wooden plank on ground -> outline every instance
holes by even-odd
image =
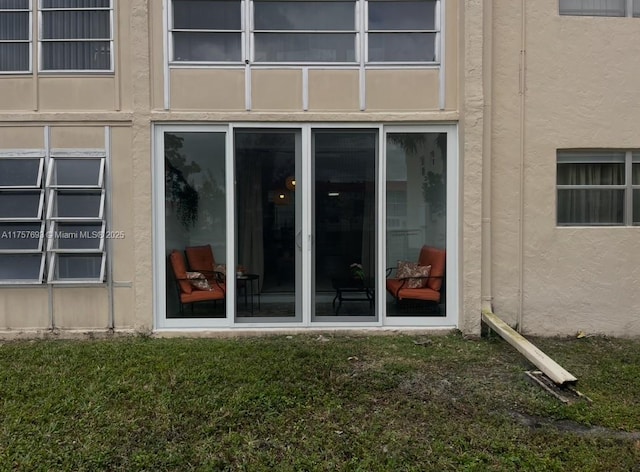
[[[577,378],[563,368],[552,359],[521,335],[514,330],[496,315],[488,312],[482,312],[482,319],[488,326],[515,348],[552,380],[554,382],[559,385],[573,384],[577,382]]]

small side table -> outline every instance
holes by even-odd
[[[359,280],[348,277],[333,277],[332,282],[333,288],[337,291],[332,303],[335,315],[338,315],[343,302],[368,302],[370,314],[373,314],[375,295],[374,289],[371,287],[372,283],[372,279]],[[336,308],[336,301],[338,302]]]
[[[250,307],[250,312],[252,316],[254,312],[254,298],[257,294],[258,302],[258,312],[260,309],[259,276],[258,274],[252,274],[246,273],[242,275],[236,275],[236,284],[238,288],[242,286],[244,291],[244,308],[247,309]],[[254,283],[257,283],[258,288],[257,291],[254,287]],[[250,297],[250,306],[249,303],[249,295]]]

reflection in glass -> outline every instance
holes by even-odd
[[[349,316],[367,317],[375,315],[376,239],[375,181],[376,177],[377,133],[370,131],[317,131],[313,134],[314,188],[314,218],[315,254],[314,283],[315,317],[325,316],[340,317],[332,319],[347,321]]]
[[[241,58],[241,37],[240,33],[198,33],[177,32],[173,33],[174,45],[173,53],[175,61],[239,61]]]
[[[40,253],[36,254],[0,254],[0,280],[31,281],[35,283],[41,282],[40,273],[42,261],[44,256]]]
[[[0,222],[0,250],[39,250],[43,227],[42,222],[15,223],[9,222]]]
[[[299,281],[296,277],[297,250],[296,239],[300,223],[297,213],[300,207],[296,204],[301,189],[299,184],[293,185],[296,174],[296,141],[298,133],[286,131],[241,131],[237,132],[235,138],[236,207],[237,229],[236,233],[237,249],[237,262],[247,274],[257,277],[255,281],[240,278],[237,282],[238,295],[237,312],[238,317],[269,318],[269,321],[291,321],[296,315],[296,291]]]
[[[403,62],[432,62],[436,60],[435,51],[435,41],[436,33],[369,33],[368,38],[368,60],[371,62]]]
[[[0,192],[0,218],[39,218],[41,211],[41,191],[6,191]]]
[[[435,0],[423,1],[372,1],[368,2],[368,26],[369,30],[435,30]]]
[[[260,62],[355,62],[355,34],[351,33],[255,33],[255,61]]]
[[[183,253],[187,246],[211,245],[216,264],[225,264],[226,254],[225,139],[225,133],[207,132],[166,132],[164,136],[165,188],[165,247],[168,255],[174,249]],[[166,292],[167,318],[180,316],[180,305],[178,299],[178,285],[170,263],[167,261],[167,288]],[[192,304],[193,312],[188,306],[184,313],[190,317],[225,317],[224,303],[209,301]]]
[[[0,159],[0,186],[34,186],[38,185],[38,177],[42,163],[42,159]]]
[[[100,179],[100,174],[104,160],[87,158],[77,159],[73,159],[55,158],[54,165],[50,185],[69,186],[98,186],[101,184]]]
[[[212,0],[205,1],[197,0],[173,0],[173,28],[178,29],[223,30],[241,30],[241,2],[229,0],[216,1]]]
[[[446,230],[447,218],[446,197],[447,153],[445,133],[388,133],[387,138],[387,171],[386,194],[387,222],[386,235],[387,257],[386,266],[393,269],[391,277],[395,277],[395,270],[400,260],[418,264],[421,249],[424,245],[446,251]],[[387,316],[445,316],[444,288],[440,290],[440,302],[424,301],[414,299],[399,303],[387,293]]]
[[[333,1],[306,1],[300,2],[284,1],[256,1],[254,4],[255,30],[312,30],[351,31],[355,30],[355,2]]]

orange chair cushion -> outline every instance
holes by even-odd
[[[216,264],[211,245],[204,245],[202,246],[194,246],[186,247],[185,251],[190,270],[201,272],[213,272]]]
[[[181,252],[177,250],[173,250],[170,254],[170,260],[174,275],[177,280],[181,290],[181,294],[191,294],[192,290],[192,286],[190,282],[187,278],[186,269],[186,265],[185,261],[184,256]]]
[[[427,246],[423,246],[420,252],[418,264],[422,266],[430,265],[431,267],[430,276],[427,282],[427,288],[431,289],[435,291],[440,291],[445,273],[446,263],[446,252],[447,251]]]
[[[408,299],[413,299],[438,302],[440,301],[440,292],[427,287],[423,288],[400,288],[403,284],[403,280],[393,279],[386,279],[386,289],[395,297],[396,295],[399,300]]]

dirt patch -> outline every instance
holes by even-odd
[[[640,440],[640,432],[629,432],[612,429],[599,426],[589,426],[568,420],[555,420],[548,418],[526,414],[514,411],[510,411],[509,416],[521,425],[532,429],[545,428],[551,428],[561,432],[573,433],[581,436],[596,437],[608,439]]]

